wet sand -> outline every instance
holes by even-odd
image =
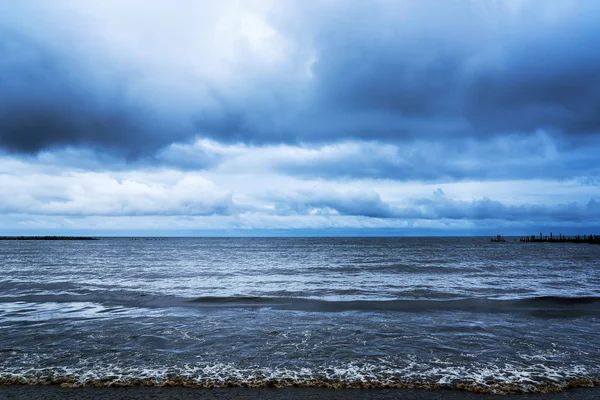
[[[435,391],[404,389],[375,389],[363,390],[359,389],[341,390],[310,388],[228,388],[212,389],[173,387],[137,387],[115,388],[63,388],[57,385],[42,386],[14,385],[16,386],[0,386],[0,399],[27,399],[50,400],[75,399],[147,400],[158,399],[175,400],[208,399],[214,400],[245,399],[285,400],[290,399],[315,400],[319,399],[332,400],[336,399],[345,400],[389,400],[396,399],[419,400],[429,399],[434,400],[495,400],[506,398],[517,400],[593,400],[600,398],[600,387],[569,390],[558,393],[549,394],[499,395],[480,394],[457,391]]]

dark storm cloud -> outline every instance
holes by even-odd
[[[546,205],[533,204],[507,205],[501,202],[487,198],[475,199],[468,201],[461,201],[447,197],[441,189],[437,189],[431,197],[425,198],[410,199],[403,205],[394,206],[385,202],[375,192],[338,193],[334,192],[317,194],[311,193],[298,193],[280,199],[276,204],[276,210],[280,215],[301,214],[323,215],[332,214],[351,216],[361,216],[373,218],[390,218],[408,220],[466,220],[473,221],[492,220],[518,222],[524,221],[537,222],[547,222],[596,223],[600,222],[600,202],[593,198],[586,203],[571,202],[566,204]]]
[[[486,20],[473,3],[453,3],[449,6],[424,2],[431,6],[432,16],[423,16],[422,27],[416,24],[381,27],[381,19],[350,28],[340,31],[332,27],[319,43],[319,55],[314,70],[317,81],[317,101],[323,108],[347,115],[348,124],[340,135],[352,134],[362,138],[399,139],[412,137],[438,139],[450,137],[484,137],[491,134],[522,133],[530,134],[539,128],[568,134],[600,134],[600,52],[595,51],[595,43],[600,36],[598,5],[591,2],[578,2],[578,11],[547,21],[540,17],[548,3],[540,2],[517,20],[500,13]],[[353,29],[359,30],[358,34],[347,34]]]
[[[274,166],[277,170],[293,175],[309,178],[344,179],[387,179],[399,181],[418,180],[423,181],[500,180],[527,179],[570,179],[583,176],[592,177],[600,174],[600,145],[592,140],[581,140],[577,149],[571,148],[555,135],[536,133],[528,136],[520,136],[515,134],[492,138],[486,141],[462,138],[434,142],[421,140],[416,140],[407,145],[405,143],[389,144],[378,142],[345,142],[333,147],[318,147],[312,151],[318,154],[301,157],[281,157]]]
[[[591,29],[585,25],[587,21],[580,21],[582,27],[572,27],[573,31],[569,32],[566,28],[560,34],[556,34],[541,43],[522,44],[516,48],[506,66],[500,71],[482,71],[469,89],[466,105],[466,114],[476,130],[484,132],[528,132],[538,129],[556,130],[568,134],[600,134],[600,53],[593,49],[593,43],[600,35],[600,29]]]
[[[209,137],[221,142],[276,143],[336,142],[341,139],[362,139],[398,142],[417,139],[442,142],[450,138],[472,138],[484,142],[492,135],[531,134],[540,129],[567,137],[600,134],[600,52],[594,50],[600,34],[600,7],[593,1],[576,2],[575,9],[558,10],[562,4],[535,0],[516,13],[494,8],[494,2],[415,2],[345,2],[306,6],[305,12],[271,16],[273,26],[292,43],[314,55],[314,62],[308,68],[313,77],[301,83],[284,80],[288,70],[255,75],[251,65],[241,64],[236,72],[254,83],[238,87],[208,81],[210,106],[190,94],[185,111],[173,112],[168,100],[156,95],[151,82],[132,95],[130,89],[135,71],[146,67],[138,60],[134,68],[119,59],[127,54],[113,54],[91,44],[84,52],[72,36],[73,48],[54,37],[44,38],[44,31],[23,22],[26,17],[10,23],[11,13],[27,13],[17,7],[8,8],[0,23],[0,148],[29,154],[55,147],[82,146],[133,156],[152,153],[173,143],[190,141],[197,137]],[[196,87],[186,81],[194,67],[183,62],[171,71],[151,70],[144,82],[163,79],[165,74],[192,93]],[[437,177],[440,171],[425,171],[425,176]],[[55,23],[70,23],[62,15]],[[75,26],[75,33],[87,27]],[[156,59],[172,55],[155,54]],[[167,29],[163,35],[169,41]]]
[[[516,205],[507,205],[489,198],[475,199],[471,201],[458,201],[447,197],[439,188],[432,198],[418,199],[413,202],[414,208],[408,208],[402,211],[402,215],[413,218],[432,219],[486,220],[523,221],[594,222],[600,220],[600,209],[599,204],[594,198],[583,204],[572,202],[567,204],[547,205],[532,205],[528,204]]]
[[[374,218],[389,218],[394,217],[394,212],[390,206],[381,200],[380,196],[373,192],[340,193],[336,192],[318,194],[306,192],[288,196],[276,204],[276,212],[281,215],[300,214],[312,214],[317,215],[324,214],[337,213],[341,215],[358,216],[364,216]]]
[[[492,135],[515,134],[529,135],[540,129],[570,137],[578,134],[596,135],[600,132],[600,52],[595,51],[595,44],[600,36],[600,6],[593,2],[577,2],[575,10],[551,10],[561,4],[548,2],[534,2],[517,15],[492,9],[485,12],[480,9],[494,4],[420,2],[405,10],[400,3],[378,7],[352,3],[321,24],[306,24],[317,31],[314,45],[317,59],[311,68],[313,78],[305,104],[291,111],[285,107],[263,114],[273,103],[268,101],[250,104],[233,101],[223,102],[221,112],[197,118],[197,125],[202,132],[219,140],[242,140],[255,143],[272,142],[333,141],[350,138],[390,141],[419,139],[438,140],[461,137],[486,140]],[[405,19],[389,17],[384,13],[409,14]]]
[[[0,32],[0,137],[0,145],[6,149],[26,153],[33,153],[44,149],[71,146],[97,147],[127,156],[139,156],[178,139],[175,128],[167,131],[165,121],[157,120],[153,112],[143,105],[128,101],[124,92],[127,86],[126,76],[116,75],[101,77],[75,54],[65,54],[25,36],[4,30]]]

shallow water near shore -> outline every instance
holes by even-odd
[[[452,389],[488,393],[525,393],[552,392],[600,385],[600,246],[568,243],[490,243],[489,238],[175,238],[158,239],[105,238],[87,242],[21,241],[0,242],[0,384],[60,383],[64,386],[153,386],[174,385],[203,387],[260,386],[332,388],[387,388]]]

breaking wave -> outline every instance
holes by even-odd
[[[218,364],[186,365],[181,368],[117,368],[113,366],[97,366],[92,369],[63,368],[20,371],[5,371],[0,376],[0,385],[38,385],[57,384],[66,387],[112,387],[135,386],[177,386],[211,388],[236,387],[312,387],[336,389],[409,388],[433,390],[446,389],[495,394],[526,393],[551,393],[574,388],[600,386],[600,376],[591,374],[583,367],[575,365],[552,369],[539,364],[522,369],[508,365],[502,368],[490,364],[476,365],[472,367],[440,366],[424,371],[413,371],[414,366],[410,364],[404,368],[363,364],[355,364],[299,369],[249,367],[241,369],[232,364]]]
[[[512,299],[468,298],[457,298],[441,300],[433,299],[348,300],[327,300],[318,298],[296,297],[264,297],[242,296],[220,297],[207,296],[194,298],[148,294],[137,292],[116,290],[114,291],[79,291],[79,293],[65,292],[57,294],[43,293],[0,297],[0,303],[94,303],[110,306],[120,306],[142,308],[187,307],[216,308],[264,308],[313,312],[376,311],[416,312],[439,311],[460,311],[480,313],[530,313],[542,316],[564,316],[600,313],[600,297],[592,296],[575,297],[547,296]]]

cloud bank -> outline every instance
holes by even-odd
[[[113,218],[115,230],[131,224],[153,229],[152,218],[189,218],[185,229],[267,229],[347,227],[427,227],[463,231],[478,226],[519,226],[537,231],[537,226],[600,226],[597,189],[600,178],[600,54],[594,47],[600,36],[600,5],[594,1],[553,1],[531,0],[482,2],[390,1],[350,1],[308,2],[271,0],[240,2],[179,1],[84,2],[63,0],[0,3],[0,215],[11,230],[46,224],[44,218],[61,228],[60,218],[92,221],[96,217]]]

